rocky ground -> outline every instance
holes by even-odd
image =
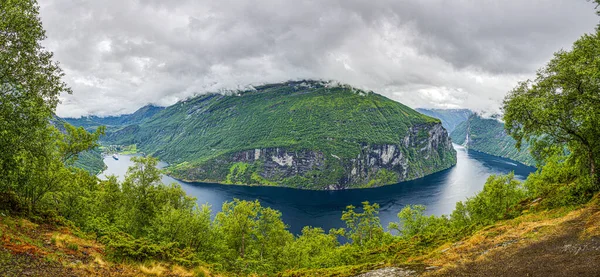
[[[429,254],[409,260],[413,263],[421,263],[426,266],[425,270],[417,272],[401,267],[387,267],[357,276],[364,277],[393,276],[511,276],[600,276],[600,201],[595,201],[583,208],[571,211],[563,209],[526,214],[518,218],[500,223],[485,229],[462,241],[445,245]]]
[[[554,221],[550,220],[538,226],[531,224],[526,232],[519,236],[506,236],[499,242],[486,249],[476,250],[481,252],[480,257],[461,259],[444,269],[424,275],[431,276],[543,276],[600,276],[600,212],[597,206],[582,210],[572,212],[565,217]],[[462,255],[459,250],[447,255]]]

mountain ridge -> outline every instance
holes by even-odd
[[[466,109],[435,109],[417,108],[415,110],[421,113],[434,118],[440,119],[445,129],[450,133],[461,123],[467,120],[473,113],[473,111]]]

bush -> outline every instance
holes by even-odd
[[[420,241],[426,244],[430,244],[438,240],[442,240],[447,238],[449,234],[449,222],[446,216],[437,217],[433,215],[429,216],[424,216],[425,206],[421,205],[408,205],[398,213],[399,223],[393,222],[387,227],[391,230],[394,230],[400,233],[403,237],[408,238],[418,236]]]
[[[482,191],[472,198],[469,198],[466,202],[466,211],[470,220],[477,225],[489,225],[499,220],[513,218],[521,213],[515,206],[526,197],[525,191],[522,187],[520,182],[514,179],[514,173],[502,176],[490,176],[486,182]]]
[[[101,242],[106,245],[106,253],[109,258],[116,262],[126,261],[141,262],[157,260],[164,261],[176,261],[182,264],[189,265],[196,264],[196,259],[191,251],[187,249],[180,249],[175,246],[175,243],[155,243],[148,239],[144,238],[135,238],[128,234],[124,233],[112,233],[101,238]]]
[[[585,203],[592,198],[596,189],[593,182],[589,176],[589,174],[581,173],[577,166],[572,165],[572,161],[562,156],[553,156],[547,160],[545,165],[540,169],[528,177],[524,184],[530,198],[543,198],[542,203],[544,207],[552,208],[556,207],[576,205]]]

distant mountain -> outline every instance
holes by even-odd
[[[483,118],[477,114],[473,114],[465,121],[457,126],[450,136],[453,142],[459,144],[463,145],[470,149],[489,154],[514,160],[530,166],[535,166],[535,161],[529,152],[527,143],[524,143],[520,151],[516,149],[516,142],[511,136],[507,135],[504,129],[504,124],[496,119],[492,118]]]
[[[465,109],[429,109],[417,108],[416,110],[419,112],[434,118],[440,119],[444,128],[450,133],[461,123],[467,120],[473,113],[471,110]]]
[[[377,94],[363,91],[347,86],[318,81],[297,81],[259,86],[254,89],[229,95],[215,94],[202,95],[176,104],[149,116],[143,117],[137,123],[124,126],[110,132],[105,139],[106,143],[123,145],[136,144],[138,149],[158,157],[172,165],[168,170],[171,175],[184,180],[256,185],[279,186],[308,189],[342,189],[380,186],[418,178],[450,167],[456,163],[456,155],[446,131],[438,120],[421,114],[406,106]]]
[[[98,174],[104,170],[105,166],[101,152],[98,150],[91,150],[89,151],[85,151],[79,154],[78,160],[75,162],[73,166],[86,170],[94,175]],[[65,133],[66,131],[63,125],[68,122],[64,120],[65,119],[55,116],[49,122],[56,127],[59,131]]]
[[[112,129],[109,127],[119,127],[125,125],[135,124],[139,123],[143,120],[151,117],[165,108],[152,105],[148,105],[141,108],[132,114],[128,114],[117,116],[100,117],[98,116],[89,116],[77,118],[62,118],[67,122],[75,126],[82,126],[87,130],[91,131],[95,130],[98,126],[107,126],[107,128]]]

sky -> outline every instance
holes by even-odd
[[[556,51],[569,48],[582,34],[593,32],[600,19],[594,13],[595,4],[582,0],[377,0],[369,1],[347,0],[325,0],[203,1],[193,0],[171,1],[147,0],[42,0],[40,4],[40,15],[48,37],[43,43],[54,55],[66,74],[65,81],[73,88],[73,95],[62,95],[56,114],[63,117],[94,115],[106,116],[130,113],[147,104],[166,106],[198,94],[243,89],[253,85],[303,79],[333,80],[378,93],[414,108],[467,108],[482,112],[497,113],[504,95],[521,81],[535,76],[536,70],[548,62]]]

